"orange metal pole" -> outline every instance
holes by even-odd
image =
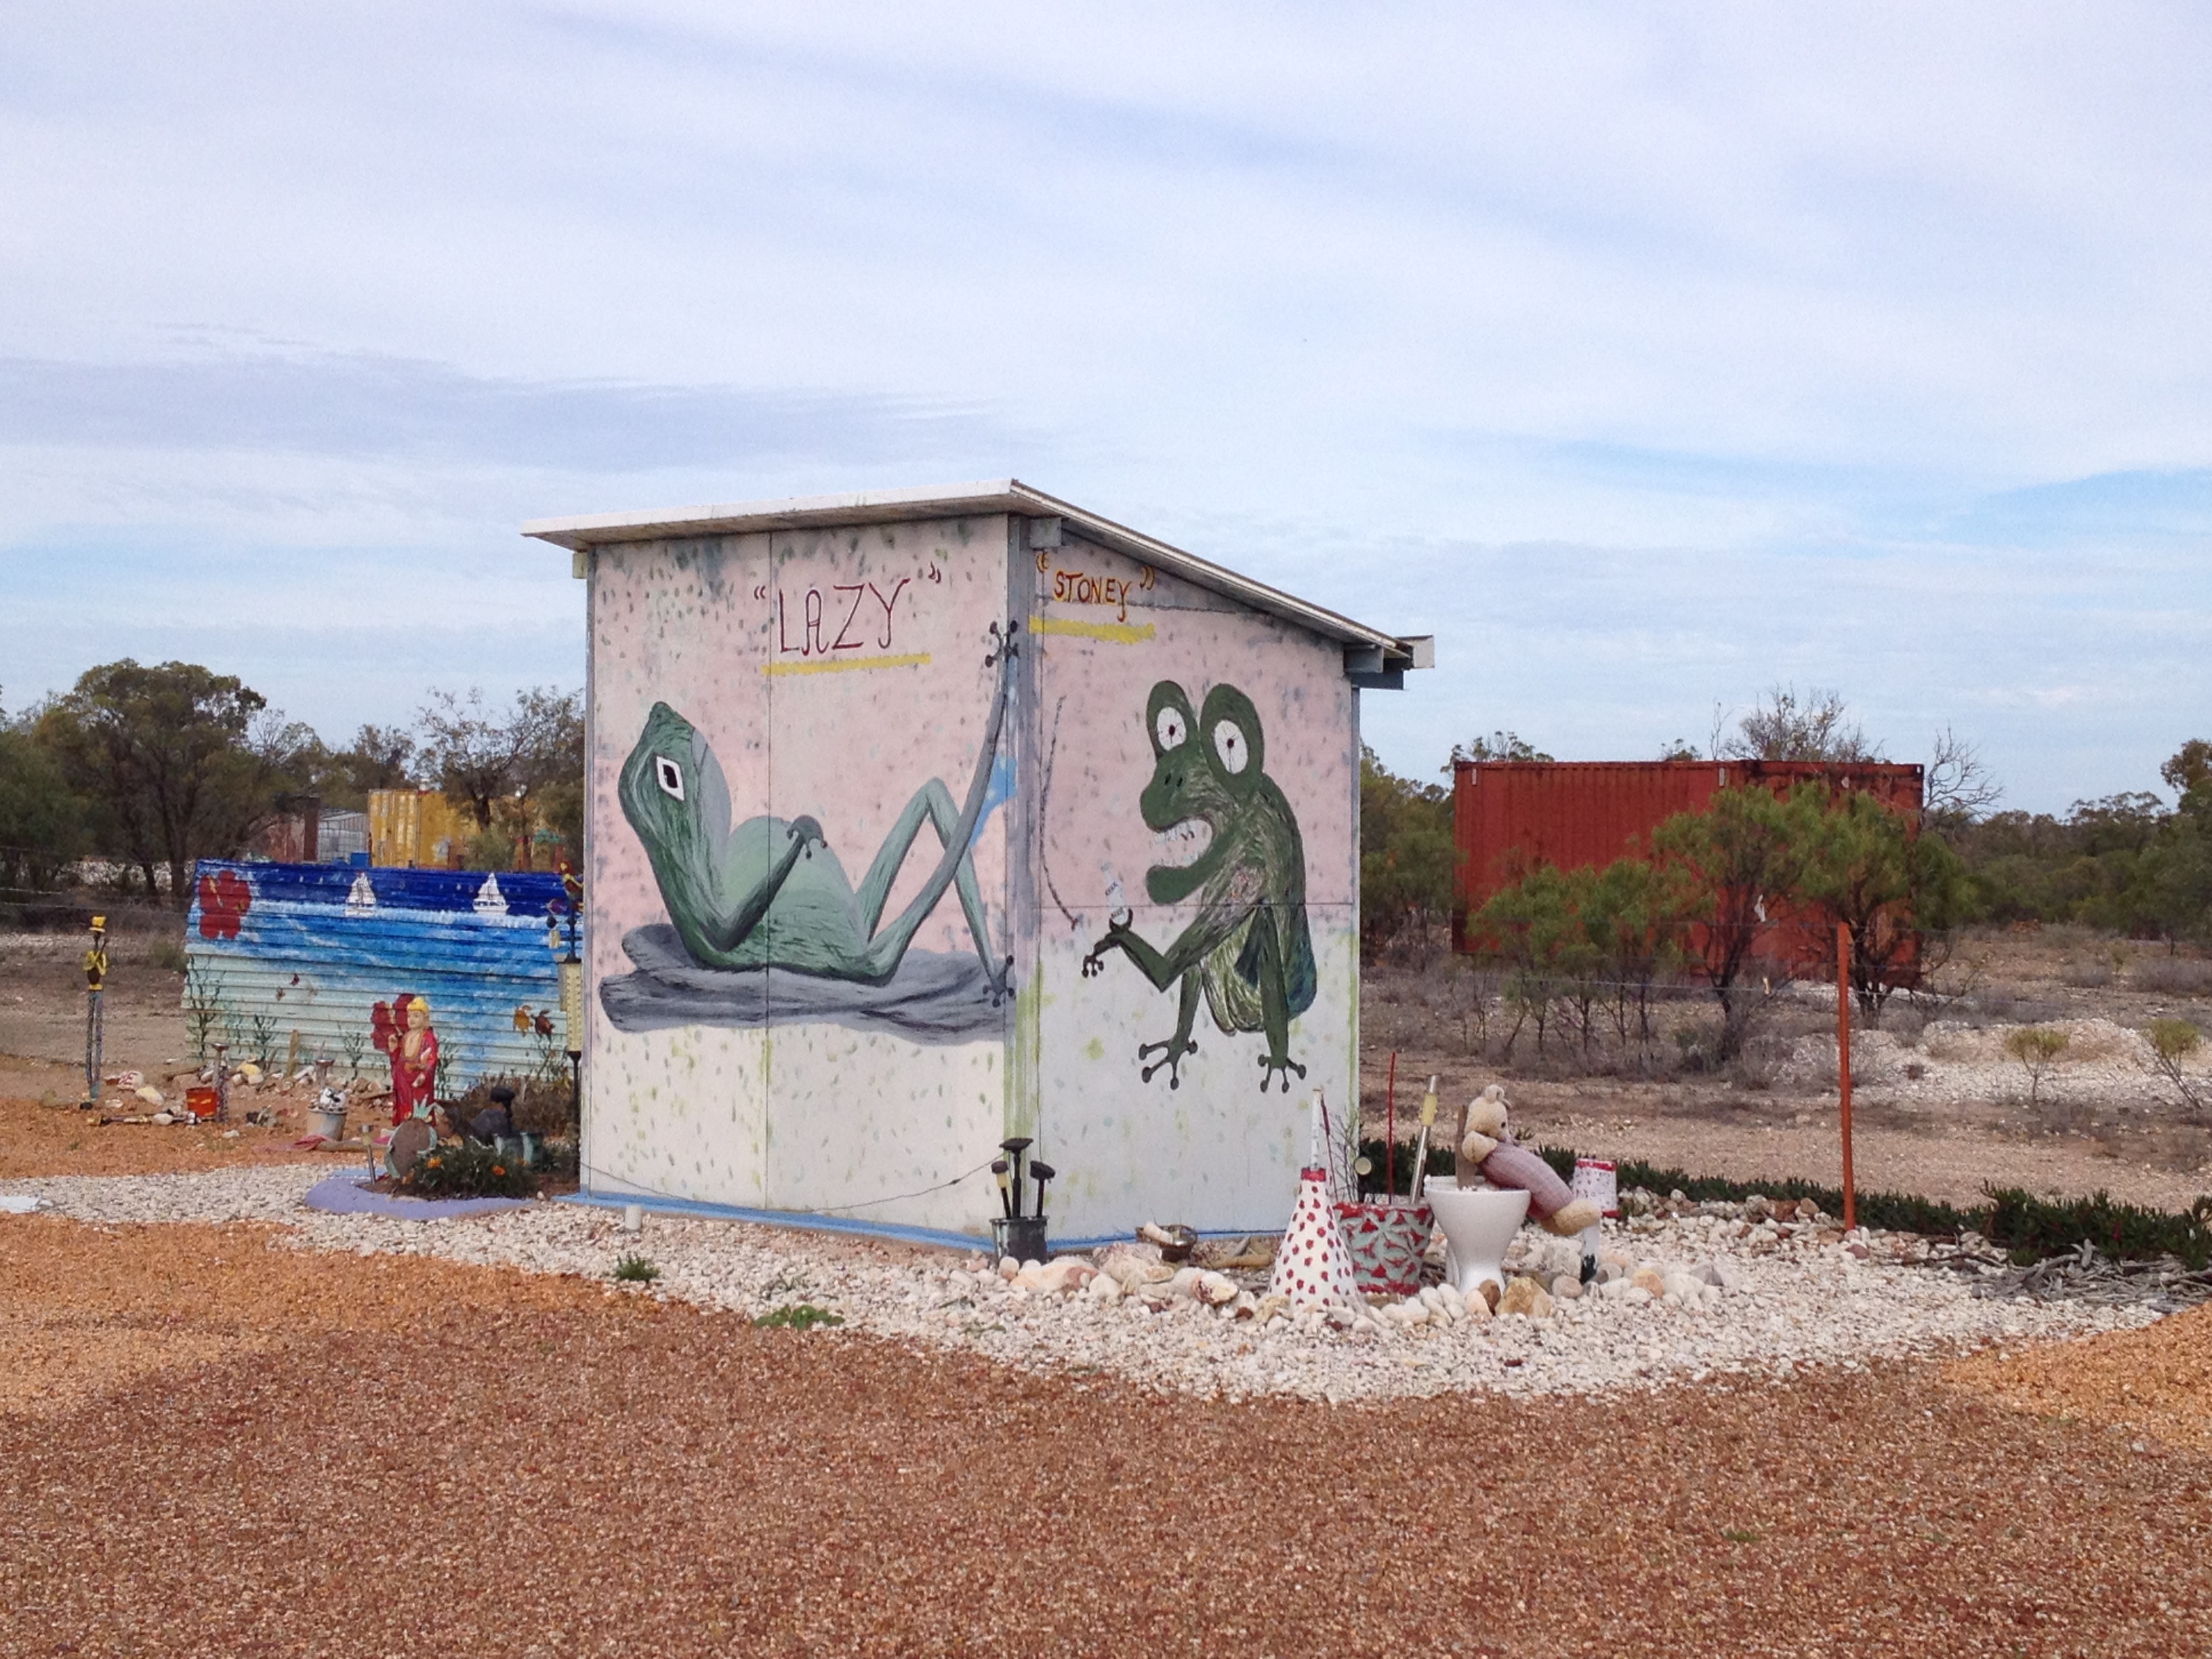
[[[1850,978],[1850,933],[1847,924],[1838,922],[1837,933],[1837,1017],[1844,1220],[1847,1231],[1856,1227],[1852,1145]]]

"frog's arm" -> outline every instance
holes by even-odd
[[[809,854],[811,845],[826,842],[819,823],[811,817],[802,816],[787,825],[787,846],[773,867],[755,884],[726,922],[711,915],[701,917],[701,936],[718,951],[731,951],[745,940],[763,917],[802,854]]]
[[[1229,938],[1261,901],[1261,886],[1255,872],[1245,867],[1232,876],[1223,892],[1209,901],[1184,932],[1163,951],[1134,933],[1128,922],[1117,915],[1110,922],[1109,931],[1083,961],[1085,976],[1095,975],[1101,969],[1105,951],[1119,947],[1158,990],[1166,990]]]

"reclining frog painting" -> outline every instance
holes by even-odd
[[[995,691],[964,799],[957,805],[945,783],[933,776],[914,791],[856,887],[831,842],[831,831],[812,816],[756,816],[732,825],[729,785],[705,735],[666,702],[655,702],[619,776],[617,793],[624,817],[645,849],[670,923],[634,929],[623,942],[638,972],[603,984],[602,1001],[617,1028],[639,1030],[693,1024],[753,1025],[816,1021],[891,1030],[918,1041],[958,1042],[1000,1031],[1012,959],[995,951],[971,851],[986,815],[1010,793],[1011,767],[999,754],[1012,687],[1012,643],[1002,638],[986,663],[997,669]],[[915,949],[915,935],[948,891],[956,892],[974,951],[967,957]],[[890,893],[925,827],[934,833],[939,854],[920,890],[888,921],[884,917]]]

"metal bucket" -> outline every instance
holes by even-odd
[[[343,1108],[329,1109],[318,1106],[310,1108],[308,1117],[308,1133],[334,1142],[343,1140],[345,1127],[345,1111]]]

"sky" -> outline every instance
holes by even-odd
[[[523,519],[1012,477],[1390,631],[1437,636],[1437,669],[1362,700],[1364,736],[1396,770],[1433,777],[1455,741],[1506,727],[1561,759],[1643,759],[1711,734],[1778,684],[1838,689],[1893,760],[1923,760],[1939,726],[1974,740],[2015,808],[2158,787],[2158,763],[2212,720],[2212,17],[2190,5],[104,5],[0,13],[0,707],[12,714],[115,657],[194,659],[236,675],[331,739],[411,718],[428,688],[580,684],[583,598],[562,551],[517,536]]]

